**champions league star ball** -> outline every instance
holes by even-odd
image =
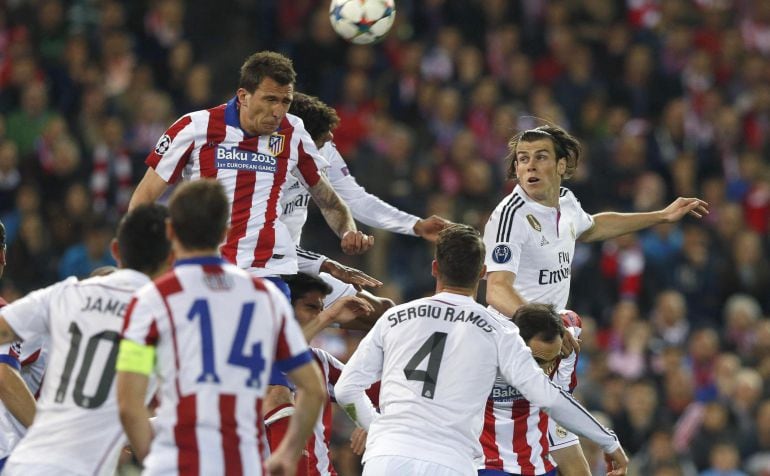
[[[343,38],[355,44],[368,44],[381,40],[390,29],[395,19],[395,0],[332,0],[330,6],[330,19],[333,29]]]

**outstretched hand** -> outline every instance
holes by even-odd
[[[709,213],[708,207],[708,203],[698,198],[691,198],[679,197],[665,208],[662,212],[664,222],[671,223],[681,220],[685,215],[690,214],[698,218],[701,218]]]
[[[370,249],[374,243],[374,237],[363,233],[360,231],[348,231],[343,234],[341,241],[341,247],[344,253],[350,255],[362,254]]]
[[[346,266],[336,261],[330,259],[326,259],[321,266],[320,271],[325,272],[346,283],[359,287],[377,287],[382,286],[383,283],[376,279],[357,269]]]
[[[363,299],[353,296],[347,296],[337,300],[327,309],[323,311],[329,315],[332,322],[342,324],[346,324],[360,317],[367,316],[374,312],[374,308],[370,303]]]
[[[429,241],[434,242],[438,237],[438,235],[443,229],[452,224],[452,222],[442,217],[435,215],[433,215],[427,218],[418,220],[413,227],[415,233],[419,236]]]

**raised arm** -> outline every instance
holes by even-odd
[[[585,242],[600,241],[641,230],[662,223],[670,223],[678,221],[689,214],[699,219],[709,213],[708,203],[700,199],[679,197],[664,209],[652,212],[636,213],[603,212],[592,216],[594,223],[592,227],[579,236],[579,240]]]
[[[148,168],[144,176],[136,188],[129,203],[129,211],[139,205],[146,204],[152,204],[159,198],[168,187],[168,183],[155,172],[153,168]]]
[[[514,288],[514,284],[516,277],[514,273],[506,271],[494,271],[487,274],[486,300],[489,305],[502,314],[509,318],[512,317],[517,308],[526,303],[526,301]]]
[[[377,416],[377,413],[372,402],[365,392],[374,383],[382,379],[383,353],[380,334],[380,326],[376,325],[361,342],[343,370],[334,388],[335,397],[339,405],[356,424],[368,432],[370,426]]]
[[[374,244],[374,237],[366,235],[357,230],[353,217],[348,207],[334,190],[325,176],[321,175],[319,179],[308,191],[320,209],[327,223],[341,240],[342,250],[347,254],[361,254],[368,250]]]

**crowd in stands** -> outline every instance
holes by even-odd
[[[8,300],[69,275],[82,276],[111,261],[108,248],[116,219],[125,212],[131,192],[145,170],[143,160],[172,121],[181,114],[229,100],[238,85],[229,83],[244,57],[260,49],[274,49],[292,57],[299,76],[297,88],[335,106],[341,119],[334,141],[360,183],[385,200],[420,217],[435,214],[482,229],[492,208],[514,185],[505,180],[507,141],[515,132],[551,121],[579,137],[586,151],[576,177],[567,182],[587,212],[659,210],[677,196],[698,196],[711,204],[706,219],[666,225],[594,245],[578,245],[573,263],[570,307],[585,321],[577,396],[613,426],[632,458],[632,474],[656,476],[770,475],[770,1],[739,0],[397,0],[397,22],[385,40],[375,46],[354,46],[341,41],[329,27],[327,0],[186,2],[182,0],[0,0],[0,218],[7,228],[8,264],[0,292]],[[340,254],[335,237],[316,214],[305,227],[303,246],[360,268],[387,284],[377,292],[400,302],[432,292],[431,247],[419,239],[376,232],[376,249],[355,261]],[[358,460],[347,448],[349,424],[339,415],[335,465],[342,475],[358,474]],[[361,336],[328,332],[321,346],[345,360]],[[587,450],[599,475],[602,460]]]

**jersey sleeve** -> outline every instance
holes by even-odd
[[[311,362],[313,358],[303,334],[286,297],[271,283],[267,282],[263,283],[268,289],[275,311],[278,315],[279,326],[276,339],[274,367],[281,372],[287,373],[305,364]]]
[[[507,271],[516,274],[520,263],[522,246],[528,237],[525,226],[517,226],[516,217],[506,207],[495,210],[486,225],[484,232],[484,242],[486,249],[485,264],[488,272],[499,271]]]
[[[177,181],[188,162],[195,144],[195,126],[191,113],[183,116],[170,126],[159,139],[154,149],[145,160],[146,165],[154,170],[166,183],[173,183]]]
[[[506,381],[520,391],[525,398],[534,404],[541,407],[560,424],[574,433],[587,437],[601,446],[604,452],[611,453],[621,445],[614,433],[603,426],[579,403],[567,392],[561,389],[539,368],[515,327],[499,326],[500,331],[496,335],[496,345],[498,353],[498,365],[501,374]]]
[[[350,208],[353,216],[356,220],[369,226],[401,234],[415,236],[414,226],[420,218],[411,214],[404,212],[366,191],[350,173],[346,163],[332,143],[327,143],[322,149],[322,153],[329,163],[328,177],[333,187]]]
[[[309,189],[316,185],[320,179],[320,174],[325,172],[329,166],[328,162],[321,156],[309,133],[305,129],[302,123],[295,126],[294,133],[299,136],[297,164],[295,169],[290,172],[297,178],[306,189]]]
[[[159,338],[157,324],[157,314],[159,309],[163,309],[163,305],[159,300],[154,283],[149,283],[141,288],[130,302],[127,308],[124,319],[122,334],[123,340],[130,340],[138,344],[148,346],[156,346]]]
[[[296,249],[298,265],[298,272],[309,274],[313,276],[318,276],[320,273],[320,269],[324,261],[328,259],[326,256],[313,252],[309,251],[297,246]]]
[[[2,308],[0,313],[17,336],[24,340],[28,340],[35,336],[50,334],[50,308],[52,300],[64,287],[77,283],[77,278],[71,277],[59,283],[36,291]]]
[[[358,347],[345,366],[334,389],[337,402],[356,424],[368,431],[371,424],[377,417],[377,413],[371,401],[365,391],[373,384],[381,380],[384,360],[382,336],[383,320],[379,320],[360,343]]]
[[[567,193],[571,200],[576,211],[575,215],[576,217],[576,235],[579,236],[588,230],[594,225],[594,221],[592,216],[583,210],[582,206],[580,202],[574,194],[570,190]]]

